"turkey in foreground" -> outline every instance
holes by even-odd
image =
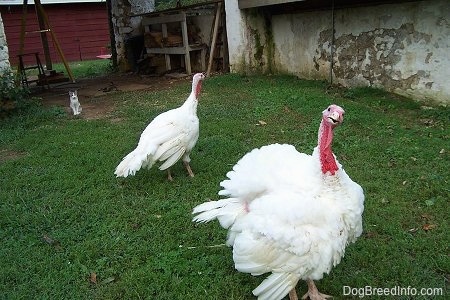
[[[233,247],[233,260],[238,271],[257,275],[272,272],[252,293],[260,299],[274,300],[283,298],[289,293],[290,299],[297,299],[295,288],[299,280],[307,280],[308,290],[303,299],[323,299],[330,296],[319,293],[313,280],[319,280],[335,266],[339,263],[349,242],[354,242],[362,232],[362,219],[364,196],[362,188],[350,179],[332,152],[333,129],[343,122],[344,109],[336,105],[330,105],[323,113],[319,131],[318,145],[311,155],[300,153],[291,145],[274,144],[253,150],[242,158],[227,175],[228,179],[221,182],[222,189],[218,194],[228,198],[201,204],[194,208],[194,222],[207,222],[217,218],[223,228],[229,229],[227,244]]]
[[[205,77],[203,73],[198,73],[193,76],[192,89],[191,93],[182,106],[163,113],[154,118],[141,134],[137,147],[127,155],[123,159],[117,167],[114,174],[118,177],[126,177],[129,175],[133,175],[142,168],[151,168],[156,161],[165,161],[159,168],[161,170],[168,170],[168,180],[172,180],[170,168],[173,165],[182,157],[183,162],[190,176],[195,176],[190,167],[190,153],[197,141],[199,134],[199,121],[197,114],[198,97],[200,93],[202,85],[202,81]]]

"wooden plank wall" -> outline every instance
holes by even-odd
[[[49,18],[49,23],[59,42],[63,51],[67,61],[76,61],[97,59],[97,55],[110,53],[107,47],[110,43],[107,9],[105,1],[102,3],[80,3],[44,5],[43,6]],[[21,27],[22,11],[22,5],[16,6],[0,6],[0,10],[4,25],[5,33],[8,45],[11,65],[15,66],[18,64],[19,40]],[[39,33],[26,33],[24,53],[35,52],[40,52],[41,63],[45,64],[44,55],[40,35]],[[28,5],[27,22],[26,32],[36,31],[39,29],[35,7],[34,5]],[[52,61],[54,63],[62,62],[53,43],[51,36],[48,32],[47,35]],[[24,64],[34,64],[35,62],[31,59],[27,59]],[[101,53],[103,51],[108,53]]]

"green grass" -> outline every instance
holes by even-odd
[[[350,245],[342,262],[318,283],[320,291],[342,298],[342,286],[360,287],[369,286],[384,287],[447,288],[450,269],[448,253],[449,237],[448,215],[449,185],[449,108],[422,109],[414,102],[373,89],[327,90],[326,83],[300,80],[293,77],[242,77],[235,75],[225,75],[206,79],[198,109],[201,125],[200,138],[191,156],[195,178],[189,178],[180,162],[173,168],[174,182],[167,182],[165,173],[155,169],[139,171],[135,177],[116,179],[113,173],[121,158],[135,147],[140,133],[149,121],[160,112],[180,105],[191,89],[188,82],[167,90],[111,94],[107,98],[116,104],[115,113],[102,119],[87,120],[66,115],[63,109],[31,106],[28,111],[0,122],[0,210],[0,299],[252,299],[251,291],[264,279],[235,271],[229,247],[208,247],[224,243],[227,233],[216,222],[198,225],[191,222],[192,207],[209,199],[216,199],[220,182],[238,159],[253,148],[276,142],[294,144],[300,152],[310,153],[317,142],[317,131],[322,110],[331,103],[340,104],[346,111],[346,120],[335,132],[334,151],[347,173],[365,189],[364,235],[354,244]],[[303,281],[297,289],[300,296],[307,290]],[[95,272],[95,283],[89,281]],[[260,120],[268,124],[257,125]]]
[[[68,62],[69,67],[75,79],[86,78],[91,78],[100,76],[105,75],[113,71],[111,60],[105,59],[98,59],[94,60],[89,60],[72,62]],[[58,72],[63,72],[68,77],[68,73],[63,63],[52,63],[52,69]],[[38,72],[36,69],[26,70],[28,76],[37,76]]]
[[[112,72],[112,65],[111,60],[107,59],[98,59],[94,60],[90,60],[74,62],[68,62],[69,66],[75,78],[90,78],[105,75]],[[57,64],[53,64],[53,69],[59,72],[63,72],[67,74],[64,64],[60,63],[55,63]]]

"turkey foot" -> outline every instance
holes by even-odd
[[[173,181],[173,177],[172,179],[170,168],[169,168],[167,172],[168,173],[168,177],[167,177],[169,181]]]
[[[186,169],[187,170],[190,177],[194,177],[194,174],[189,164],[189,162],[183,162],[184,165]]]
[[[322,300],[330,298],[332,298],[332,296],[324,294],[321,294],[318,290],[313,280],[307,280],[308,290],[308,292],[301,298],[304,300],[310,298],[308,299],[315,300]]]

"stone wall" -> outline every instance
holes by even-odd
[[[154,11],[155,5],[154,0],[145,1],[137,0],[111,0],[111,13],[115,42],[117,57],[117,65],[121,71],[130,71],[131,68],[129,62],[127,50],[127,41],[131,38],[143,34],[141,26],[141,17],[132,15],[147,13]]]
[[[6,72],[10,71],[11,69],[9,58],[7,43],[2,19],[1,14],[0,15],[0,74],[4,74]]]

